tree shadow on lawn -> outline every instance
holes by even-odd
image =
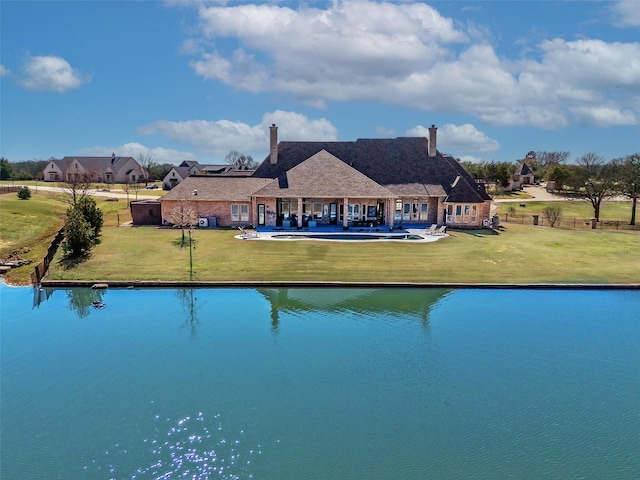
[[[82,255],[70,256],[64,256],[57,262],[60,267],[64,270],[72,270],[91,258],[92,254],[90,252],[86,252]]]
[[[474,230],[456,229],[452,229],[449,233],[463,234],[480,238],[496,236],[500,235],[501,233],[505,231],[505,227],[500,226],[492,229],[480,229]]]

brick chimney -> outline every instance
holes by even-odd
[[[436,151],[437,143],[437,127],[434,126],[436,125],[432,125],[429,129],[429,134],[428,151],[429,157],[435,157],[437,154],[437,149]]]
[[[277,127],[274,123],[270,128],[270,164],[277,165],[278,155]]]

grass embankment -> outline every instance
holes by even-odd
[[[512,206],[516,216],[530,216],[533,214],[543,215],[544,209],[548,207],[561,207],[562,211],[562,216],[565,220],[574,219],[588,219],[592,218],[594,213],[590,202],[581,200],[568,200],[564,201],[528,201],[522,206],[516,202],[512,202],[496,203],[497,211],[502,219]],[[609,220],[614,221],[629,222],[631,215],[631,201],[604,201],[601,206],[600,213],[601,220]]]
[[[67,195],[52,193],[42,191],[36,192],[32,189],[32,198],[28,200],[20,200],[15,193],[0,195],[0,259],[6,260],[12,252],[18,252],[20,257],[25,260],[31,260],[34,264],[15,268],[4,274],[5,280],[12,284],[29,284],[32,268],[41,261],[47,250],[55,234],[64,223],[65,214],[69,204]],[[132,220],[126,202],[109,202],[96,196],[97,205],[104,211],[105,228],[118,226],[118,219],[123,223]]]

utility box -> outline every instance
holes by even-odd
[[[216,228],[217,226],[217,217],[213,216],[209,217],[208,218],[209,228]]]
[[[533,220],[533,225],[538,225],[539,223],[539,215],[535,214],[533,216],[532,214]]]

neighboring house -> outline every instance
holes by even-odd
[[[190,167],[184,165],[184,161],[180,166],[172,167],[162,181],[163,185],[163,189],[168,190],[172,189],[185,179],[190,176]]]
[[[523,185],[530,185],[534,184],[535,178],[534,174],[528,165],[524,162],[520,162],[517,166],[514,174],[510,176],[508,190],[514,191],[522,189]]]
[[[141,182],[145,180],[144,170],[133,157],[116,157],[114,152],[111,157],[65,157],[60,160],[50,160],[43,170],[43,180],[49,182],[65,182],[70,180],[74,177],[88,179],[94,182],[113,183],[122,183]]]
[[[185,160],[178,166],[171,169],[163,179],[163,188],[169,190],[173,188],[186,178],[190,176],[199,175],[239,175],[250,176],[254,169],[240,169],[236,166],[231,164],[206,164],[202,165],[195,161]]]
[[[436,149],[436,126],[430,128],[430,138],[407,137],[392,139],[360,139],[354,142],[277,142],[277,128],[274,124],[271,128],[270,154],[249,177],[229,176],[189,177],[176,189],[161,199],[163,220],[168,217],[167,211],[181,201],[191,202],[200,217],[215,215],[219,226],[232,226],[252,224],[256,226],[309,227],[323,224],[353,227],[383,225],[391,229],[398,225],[425,224],[436,223],[459,227],[481,227],[489,220],[491,199],[486,193],[453,157],[443,156]]]

